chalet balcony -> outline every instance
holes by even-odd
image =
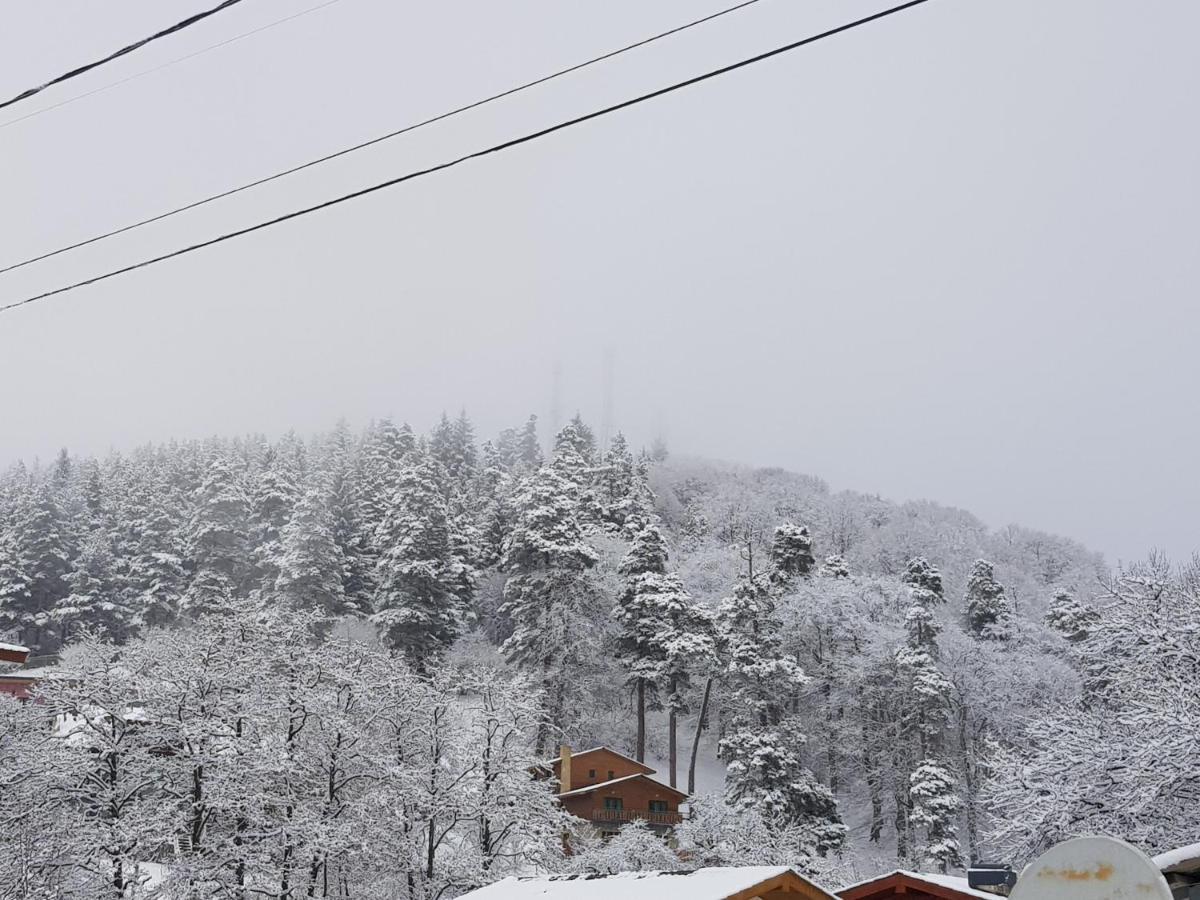
[[[682,823],[682,816],[680,812],[642,810],[636,809],[616,809],[598,808],[592,810],[591,821],[598,823],[623,823],[639,820],[651,825],[662,826],[673,826]]]

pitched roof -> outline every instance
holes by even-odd
[[[965,896],[997,900],[997,895],[971,887],[965,877],[930,873],[923,873],[898,869],[874,877],[870,879],[840,888],[837,892],[844,900],[860,900],[873,894],[876,890],[882,891],[891,886],[888,882],[896,884],[902,883],[909,887],[916,887],[932,895],[950,900]]]
[[[744,900],[774,890],[790,890],[800,900],[835,900],[835,896],[787,867],[749,866],[745,867],[709,867],[687,872],[626,872],[610,875],[584,875],[526,878],[510,877],[464,895],[472,900],[610,900],[614,896],[620,896],[621,900]]]
[[[572,760],[591,754],[599,752],[607,752],[645,770],[646,773],[652,773],[656,770],[632,758],[605,746],[599,746],[576,752],[572,751],[571,756]],[[561,762],[561,755],[544,761],[543,765],[550,766]]]
[[[581,796],[598,790],[610,788],[611,786],[637,779],[644,779],[651,782],[655,787],[675,793],[681,798],[687,798],[688,794],[684,792],[649,777],[643,773],[637,773],[632,775],[621,777],[574,789],[556,795],[560,798],[566,797]]]
[[[1164,872],[1192,872],[1200,870],[1200,842],[1164,852],[1152,858],[1155,865]]]

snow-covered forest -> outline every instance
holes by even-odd
[[[514,871],[668,868],[688,863],[790,863],[835,882],[896,865],[947,872],[978,858],[1019,862],[1069,834],[1105,831],[1157,850],[1194,840],[1200,569],[1174,570],[1160,558],[1119,573],[1074,541],[1012,526],[993,532],[964,511],[832,490],[816,477],[673,457],[663,446],[636,452],[619,433],[604,447],[578,417],[552,436],[539,436],[536,419],[480,442],[465,414],[421,434],[383,419],[357,435],[343,425],[319,436],[173,442],[94,460],[63,452],[50,467],[15,465],[0,477],[0,635],[52,658],[32,703],[0,698],[0,895],[125,898],[167,879],[201,897],[447,898]],[[550,781],[531,774],[564,743],[663,761],[660,776],[695,795],[672,847],[638,824],[602,843],[556,806]]]

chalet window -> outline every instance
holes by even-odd
[[[588,775],[589,778],[594,779],[596,776],[596,770],[594,769],[590,769]]]
[[[608,780],[613,780],[615,776],[614,775],[614,771],[609,769],[608,774]]]
[[[649,803],[649,811],[654,812],[668,812],[668,803],[664,800],[651,800]]]
[[[604,808],[607,810],[623,810],[623,798],[617,797],[604,797]]]

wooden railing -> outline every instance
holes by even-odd
[[[654,825],[676,825],[681,823],[682,817],[679,812],[672,812],[629,809],[611,809],[601,808],[592,810],[591,819],[595,822],[628,822],[636,820],[641,820]]]

